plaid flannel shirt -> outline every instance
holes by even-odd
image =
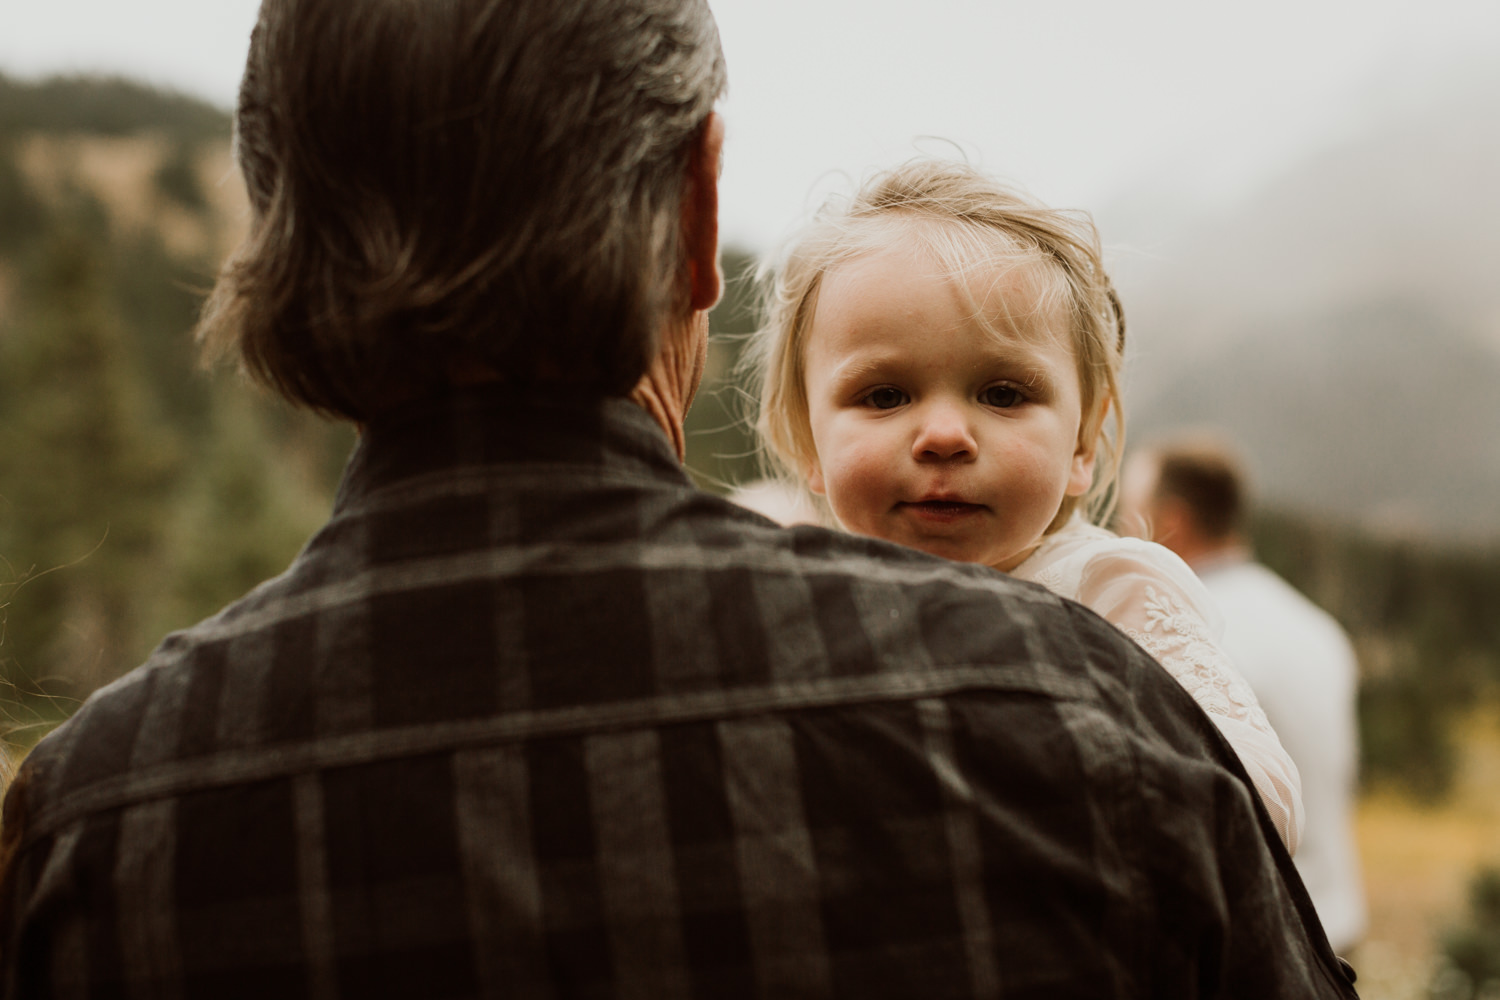
[[[1027,584],[883,543],[810,528],[785,530],[693,488],[651,419],[626,401],[541,400],[489,389],[412,407],[366,428],[329,521],[285,573],[200,625],[168,637],[146,664],[95,696],[32,753],[7,799],[0,862],[0,958],[9,995],[20,997],[510,997],[788,998],[1353,997],[1299,882],[1237,760],[1186,694],[1158,666],[1092,614]]]

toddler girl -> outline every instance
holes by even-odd
[[[1237,750],[1289,848],[1294,850],[1302,820],[1297,771],[1247,685],[1214,640],[1215,609],[1200,582],[1177,556],[1155,543],[1118,537],[1088,519],[1104,519],[1120,461],[1119,373],[1125,326],[1090,222],[1029,202],[965,165],[920,160],[878,176],[846,205],[825,208],[787,250],[776,271],[765,322],[750,351],[761,385],[760,430],[771,454],[825,504],[833,519],[846,530],[894,541],[952,559],[985,564],[1088,605],[1144,647],[1193,695]],[[1111,414],[1117,433],[1104,433]]]

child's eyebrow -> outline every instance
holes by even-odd
[[[861,380],[875,374],[879,374],[889,370],[891,366],[899,361],[899,355],[883,353],[874,354],[862,353],[846,358],[835,365],[830,377],[831,383],[840,384]]]
[[[998,341],[985,352],[983,368],[998,370],[1008,378],[1032,389],[1047,389],[1052,387],[1055,375],[1039,360],[1037,348],[1023,341]],[[829,375],[829,384],[840,389],[878,377],[889,377],[893,368],[901,368],[909,362],[901,351],[876,351],[872,352],[857,352],[839,361]]]
[[[994,344],[988,353],[990,365],[1010,371],[1017,380],[1028,386],[1050,386],[1054,376],[1049,367],[1040,360],[1038,349],[1024,341],[1005,341]]]

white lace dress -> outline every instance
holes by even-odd
[[[1299,774],[1253,693],[1218,643],[1222,629],[1219,613],[1206,589],[1185,563],[1171,551],[1155,543],[1119,536],[1077,518],[1044,540],[1039,549],[1011,572],[1015,577],[1041,584],[1055,593],[1082,603],[1120,629],[1154,657],[1194,697],[1240,756],[1289,850],[1295,852],[1302,826],[1303,812]]]

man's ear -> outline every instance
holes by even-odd
[[[682,218],[689,286],[689,304],[692,311],[705,311],[717,304],[724,288],[719,263],[718,228],[718,185],[724,136],[724,121],[717,112],[712,112],[700,127],[689,162],[682,208]]]

